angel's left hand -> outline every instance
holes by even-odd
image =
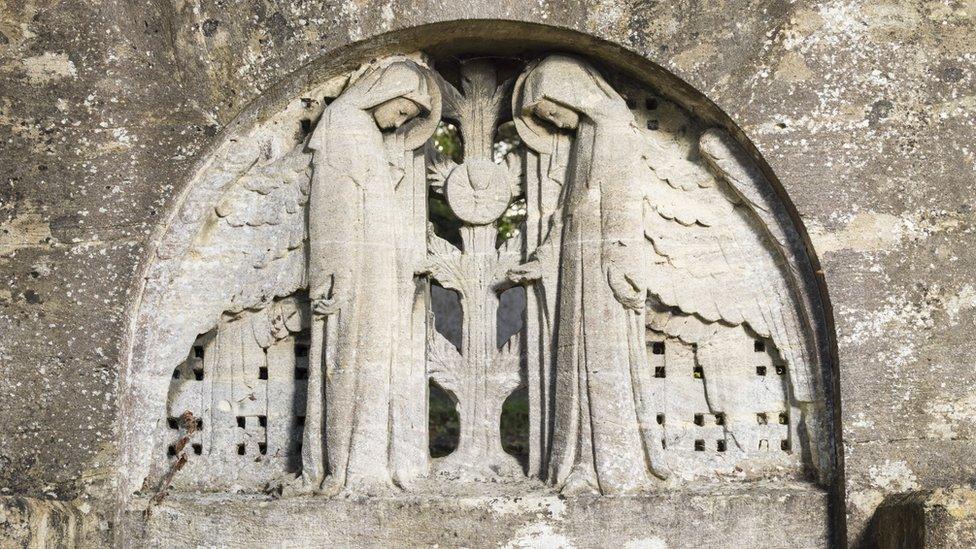
[[[626,274],[613,266],[609,267],[607,275],[609,285],[614,296],[625,308],[636,311],[641,311],[645,306],[645,291],[634,284],[635,277],[626,275]]]

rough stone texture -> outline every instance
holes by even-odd
[[[970,486],[955,487],[888,496],[878,509],[872,523],[873,541],[879,549],[908,549],[917,547],[936,548],[966,548],[976,546],[976,491]]]
[[[976,6],[971,2],[804,0],[791,3],[733,0],[706,3],[597,0],[582,2],[336,2],[207,0],[199,3],[138,0],[28,0],[0,5],[0,294],[0,422],[0,486],[5,494],[99,499],[116,457],[116,386],[124,360],[127,316],[148,243],[188,179],[189,168],[247,106],[299,68],[349,43],[391,30],[474,17],[536,22],[592,33],[659,64],[705,94],[736,122],[775,172],[808,230],[825,274],[836,328],[845,457],[847,538],[859,542],[870,517],[887,494],[964,482],[976,476],[976,349],[970,344],[976,319],[976,290],[970,280],[976,246],[973,205],[976,128]],[[589,49],[591,43],[576,39],[567,49]],[[446,33],[447,26],[428,29],[427,33]]]
[[[636,498],[562,497],[538,492],[539,486],[493,486],[482,495],[462,497],[447,495],[436,498],[421,497],[388,499],[374,498],[329,500],[296,498],[275,501],[261,498],[172,498],[155,508],[148,522],[138,512],[128,515],[157,546],[272,546],[283,538],[300,547],[572,547],[587,548],[606,547],[611,539],[614,546],[640,548],[691,547],[824,547],[829,535],[821,518],[828,500],[823,492],[802,486],[762,486],[721,488],[703,494],[692,491],[671,491]],[[768,512],[773,506],[783,515],[794,517],[790,528],[768,529]],[[433,528],[417,520],[418,516],[436,517],[441,527]],[[738,529],[727,528],[733,522],[741,525]],[[521,488],[533,495],[517,495]],[[341,521],[329,520],[337,515],[345,518]]]
[[[0,547],[28,547],[32,548],[86,546],[99,546],[110,542],[108,523],[92,512],[92,506],[84,503],[77,505],[58,501],[35,498],[6,496],[0,498]]]

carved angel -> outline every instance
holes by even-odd
[[[763,194],[755,173],[750,173],[713,131],[702,137],[701,150],[714,175],[674,152],[657,146],[637,124],[624,99],[590,65],[572,57],[553,55],[528,68],[514,92],[516,123],[523,141],[536,151],[549,154],[568,134],[573,139],[566,176],[548,238],[534,253],[534,259],[509,274],[517,282],[535,281],[555,261],[559,273],[553,333],[554,420],[549,463],[549,480],[565,491],[595,490],[605,494],[632,493],[648,486],[651,474],[667,476],[658,436],[649,436],[654,426],[638,372],[646,366],[644,325],[646,316],[651,327],[699,347],[698,359],[705,372],[706,397],[714,412],[724,412],[735,390],[736,378],[723,361],[721,343],[728,330],[744,325],[758,336],[771,339],[790,370],[794,401],[813,401],[810,367],[815,363],[813,345],[797,285],[810,269],[793,253],[795,233],[785,229],[774,197]],[[737,418],[728,417],[726,427],[734,440]],[[550,180],[561,181],[560,174],[549,174]]]
[[[412,61],[398,57],[367,70],[326,108],[308,144],[314,153],[309,212],[309,290],[314,316],[310,357],[309,392],[303,448],[303,478],[315,490],[328,472],[323,491],[331,493],[347,487],[363,492],[392,486],[396,480],[392,468],[396,425],[391,426],[391,380],[396,379],[398,338],[401,310],[402,277],[412,278],[399,261],[396,222],[398,214],[396,190],[403,175],[404,150],[415,149],[429,138],[439,120],[439,98],[429,73]],[[320,370],[322,363],[328,369],[324,376]],[[324,436],[328,451],[321,449]]]
[[[643,243],[639,137],[632,126],[633,117],[622,98],[593,69],[567,56],[550,56],[531,69],[521,81],[519,115],[523,139],[531,145],[540,141],[536,134],[528,135],[527,124],[545,133],[575,131],[569,174],[564,185],[557,215],[562,230],[551,230],[537,261],[550,257],[558,261],[559,281],[556,324],[554,422],[549,477],[565,493],[596,491],[606,494],[634,493],[650,486],[651,474],[666,475],[659,445],[645,442],[641,429],[644,407],[637,404],[641,396],[637,371],[645,364],[642,273],[645,251]],[[529,263],[510,275],[518,281],[536,278],[541,266]]]

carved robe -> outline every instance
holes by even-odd
[[[313,303],[328,299],[334,310],[324,320],[324,338],[321,317],[313,325],[313,354],[317,339],[324,339],[323,356],[309,357],[326,367],[324,403],[321,399],[321,379],[309,379],[309,405],[303,453],[304,475],[313,486],[321,482],[324,473],[321,420],[315,417],[324,404],[326,462],[331,486],[387,486],[393,483],[391,416],[391,380],[396,377],[399,322],[401,303],[397,293],[401,290],[396,233],[396,188],[402,173],[391,162],[389,141],[403,145],[403,135],[392,134],[386,141],[370,109],[394,98],[405,97],[430,111],[429,80],[419,67],[408,61],[399,61],[365,74],[327,108],[308,145],[316,152],[309,210],[309,292]]]
[[[650,452],[642,436],[638,369],[646,367],[643,312],[625,307],[618,296],[638,293],[636,279],[643,268],[642,193],[638,176],[641,145],[624,100],[595,72],[569,58],[552,56],[535,67],[525,78],[523,99],[527,108],[546,98],[581,115],[571,154],[571,162],[560,205],[561,238],[551,253],[558,258],[559,276],[556,321],[554,392],[554,420],[548,478],[565,492],[596,491],[606,494],[633,493],[650,484]]]

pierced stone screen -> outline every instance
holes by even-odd
[[[228,152],[224,189],[172,281],[187,294],[173,301],[173,317],[184,318],[187,302],[207,305],[195,323],[203,331],[171,372],[165,415],[157,423],[155,487],[220,491],[269,491],[280,494],[387,493],[455,483],[515,481],[565,494],[631,494],[712,479],[800,478],[824,471],[822,358],[814,336],[818,320],[811,263],[792,219],[776,191],[730,134],[702,120],[661,91],[572,56],[433,59],[416,54],[379,59],[295,102],[275,122],[292,130],[263,137],[257,159],[247,164]]]
[[[271,480],[301,471],[301,443],[305,417],[309,338],[299,307],[307,308],[307,302],[287,298],[262,311],[248,311],[223,318],[216,329],[198,338],[185,361],[174,370],[167,403],[168,415],[160,437],[169,468],[179,467],[179,474],[173,475],[173,485],[182,488],[221,490],[261,490]]]

